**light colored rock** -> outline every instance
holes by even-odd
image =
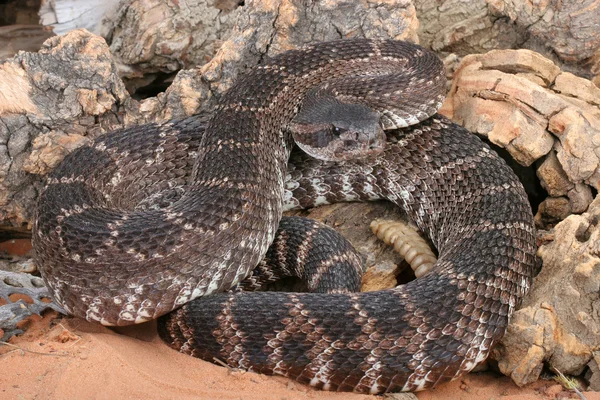
[[[594,105],[600,105],[600,89],[593,83],[589,80],[578,77],[568,72],[564,72],[556,76],[553,87],[554,90],[560,93],[575,97]]]
[[[538,205],[538,211],[535,216],[535,221],[537,225],[542,227],[551,226],[569,216],[572,212],[571,205],[567,197],[547,197]]]
[[[573,213],[581,213],[585,212],[593,200],[592,190],[589,186],[582,183],[577,183],[567,194],[572,214]]]
[[[524,49],[520,49],[509,53],[499,50],[494,50],[487,53],[486,56],[481,58],[482,69],[493,69],[511,74],[526,73],[532,74],[542,79],[548,85],[553,82],[560,72],[560,68],[551,61],[538,53]],[[506,56],[510,53],[510,57]]]
[[[110,48],[118,63],[127,66],[123,73],[130,77],[140,74],[159,72],[169,73],[184,68],[189,68],[203,65],[212,58],[232,29],[239,13],[248,11],[242,7],[236,7],[232,9],[222,10],[216,7],[213,0],[187,0],[183,3],[158,0],[129,0],[121,4],[117,17],[113,18],[110,33],[105,37],[111,37]]]
[[[525,28],[532,39],[545,44],[550,48],[563,60],[577,62],[591,58],[600,46],[600,33],[596,27],[600,22],[600,6],[596,0],[579,0],[564,2],[558,2],[546,0],[539,1],[521,0],[486,0],[492,12],[498,15],[508,16],[518,26]]]
[[[457,53],[462,56],[471,53],[483,52],[499,48],[509,48],[516,47],[518,43],[524,41],[522,34],[516,30],[512,23],[505,18],[499,18],[491,13],[485,0],[449,0],[441,2],[436,0],[414,0],[420,22],[419,35],[422,44],[435,50],[445,52],[449,51]]]
[[[38,159],[40,164],[37,168],[29,157],[32,150],[31,143],[35,138],[53,131],[72,137],[83,136],[89,133],[94,135],[123,125],[123,112],[132,102],[117,72],[104,39],[82,30],[72,32],[62,37],[55,36],[47,40],[38,53],[21,52],[0,66],[0,128],[0,224],[22,225],[29,222],[42,180],[25,172],[25,164],[30,171],[48,171],[48,164],[55,164],[44,156]]]
[[[451,52],[461,56],[476,53],[483,53],[495,49],[525,48],[539,52],[559,65],[580,76],[591,77],[600,73],[600,34],[597,27],[600,23],[600,13],[597,0],[552,1],[510,0],[414,0],[420,22],[419,36],[423,45],[444,53]]]
[[[368,268],[362,278],[361,292],[369,292],[387,289],[395,287],[398,283],[396,277],[401,271],[398,265],[390,261],[382,262]]]
[[[538,165],[538,174],[544,188],[551,197],[540,205],[537,217],[537,223],[555,223],[569,214],[584,212],[591,201],[591,188],[599,190],[600,181],[600,90],[587,80],[562,71],[549,60],[530,50],[498,50],[482,54],[465,56],[456,71],[448,97],[442,108],[441,112],[466,128],[488,138],[492,143],[505,148],[516,161],[522,165],[529,166],[538,160],[543,159]]]
[[[600,391],[600,353],[595,352],[592,360],[588,364],[589,369],[586,373],[585,378],[589,383],[588,390],[596,391]]]
[[[47,134],[39,136],[32,143],[33,148],[29,157],[23,166],[24,171],[33,174],[46,174],[55,168],[64,158],[68,154],[78,148],[90,142],[90,139],[78,134],[65,134],[52,131]]]
[[[581,215],[572,215],[556,225],[553,231],[542,238],[543,244],[537,253],[543,261],[543,267],[540,273],[534,280],[531,291],[521,308],[514,314],[506,336],[494,354],[501,371],[513,378],[517,384],[523,385],[536,380],[545,363],[565,374],[576,375],[580,374],[591,360],[594,353],[600,350],[600,317],[598,313],[598,294],[600,287],[600,196],[597,196],[590,206],[587,212]]]
[[[451,90],[442,108],[441,112],[472,131],[487,136],[491,142],[507,149],[516,160],[523,165],[529,165],[550,151],[554,142],[550,133],[545,130],[548,121],[544,118],[544,114],[552,114],[565,107],[565,102],[549,90],[536,84],[529,79],[498,70],[484,68],[488,54],[491,58],[490,65],[501,65],[504,70],[525,70],[525,59],[534,65],[538,56],[525,56],[522,51],[507,50],[502,52],[507,60],[500,63],[501,54],[497,52],[465,57],[455,75]],[[519,66],[514,68],[508,67],[513,60]],[[532,73],[536,70],[532,65],[527,72]],[[546,71],[545,76],[550,76]]]
[[[576,185],[570,181],[559,162],[555,151],[551,151],[537,169],[537,175],[543,188],[547,191],[550,196],[556,197],[565,195]]]
[[[572,107],[567,107],[560,112],[554,115],[549,119],[548,130],[558,137],[559,141],[557,144],[557,156],[566,174],[572,182],[579,182],[587,180],[598,169],[600,160],[600,122],[583,111]]]

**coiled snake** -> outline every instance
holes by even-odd
[[[535,251],[533,220],[524,190],[510,168],[478,138],[435,113],[441,102],[444,82],[440,60],[417,45],[396,41],[354,39],[316,44],[301,50],[286,52],[243,75],[221,100],[206,125],[198,118],[135,127],[105,135],[92,144],[73,153],[52,173],[40,198],[33,231],[36,261],[55,300],[69,313],[107,325],[124,325],[151,320],[177,309],[159,321],[160,335],[180,350],[209,360],[216,356],[232,366],[288,376],[323,389],[378,393],[397,390],[420,390],[464,374],[487,357],[492,346],[503,336],[510,316],[530,287]],[[285,204],[289,207],[306,207],[339,201],[368,200],[386,198],[400,206],[429,237],[439,252],[438,261],[429,275],[391,290],[369,293],[222,293],[250,274],[272,243]],[[304,150],[320,152],[318,157],[348,160],[335,162],[320,161],[301,154],[286,167],[294,136]],[[387,131],[387,145],[381,154],[381,127]],[[356,159],[354,150],[366,151],[367,157]]]

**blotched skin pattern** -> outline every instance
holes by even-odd
[[[513,172],[500,157],[474,135],[439,114],[415,126],[387,132],[388,145],[383,155],[374,159],[336,163],[323,162],[295,152],[292,156],[286,188],[287,208],[306,208],[343,201],[390,200],[399,205],[432,241],[440,255],[432,271],[424,277],[387,291],[350,294],[290,293],[224,293],[195,300],[159,320],[159,332],[162,338],[182,352],[211,361],[216,357],[231,366],[263,373],[284,375],[322,389],[373,393],[422,390],[463,375],[487,358],[491,349],[505,333],[509,318],[530,288],[536,249],[532,214],[524,189]]]
[[[378,393],[397,390],[419,390],[466,373],[487,356],[492,345],[504,334],[509,316],[530,287],[535,249],[532,215],[523,188],[508,166],[474,136],[438,115],[428,118],[439,107],[443,85],[439,60],[416,45],[392,41],[349,40],[312,45],[303,51],[287,52],[244,75],[221,100],[203,135],[204,125],[199,117],[157,125],[147,125],[109,134],[66,158],[51,176],[39,203],[33,234],[36,261],[53,296],[69,313],[108,325],[126,325],[158,317],[200,296],[225,291],[249,275],[265,254],[278,226],[285,199],[287,206],[306,207],[339,201],[388,199],[403,207],[437,247],[440,258],[429,275],[396,289],[371,293],[231,293],[212,295],[189,303],[160,321],[160,335],[181,351],[211,360],[216,357],[235,367],[285,375],[324,389]],[[395,129],[417,122],[415,127],[387,132],[388,145],[381,156],[335,163],[301,157],[286,168],[291,142],[288,127],[309,89],[324,86],[342,103],[362,103],[380,114],[383,129]]]

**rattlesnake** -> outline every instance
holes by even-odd
[[[521,184],[504,162],[475,136],[435,113],[441,102],[444,82],[440,60],[419,46],[399,41],[353,39],[316,44],[277,56],[243,75],[221,100],[206,125],[200,117],[135,127],[109,134],[68,156],[50,177],[40,198],[33,231],[36,261],[55,300],[71,314],[109,325],[122,325],[147,321],[184,306],[159,320],[160,335],[182,351],[211,360],[216,356],[232,366],[289,376],[324,389],[378,393],[395,390],[419,390],[463,374],[487,357],[491,348],[504,333],[510,315],[530,287],[535,249],[532,212]],[[369,200],[385,197],[402,207],[438,249],[439,258],[430,274],[399,288],[373,293],[227,293],[195,298],[225,291],[247,276],[265,254],[274,237],[284,205],[306,207],[338,201]],[[383,154],[337,162],[321,161],[299,154],[286,169],[292,145],[290,129],[308,152],[328,146],[322,140],[335,142],[333,150],[317,157],[354,158],[338,150],[340,139],[355,149],[364,130],[380,134],[370,121],[375,112],[388,137]],[[362,123],[342,123],[339,118],[354,118],[358,111]],[[315,96],[335,105],[312,104]],[[320,138],[312,141],[311,131]],[[367,148],[377,141],[370,138]]]

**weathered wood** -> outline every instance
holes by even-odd
[[[41,24],[45,26],[52,26],[54,33],[58,35],[64,34],[72,30],[82,28],[101,36],[106,36],[113,27],[112,22],[115,18],[117,14],[121,0],[105,0],[101,1],[93,0],[47,0],[42,3],[39,12]]]
[[[37,51],[45,40],[53,35],[52,32],[38,25],[30,25],[14,24],[16,25],[0,26],[0,62],[13,56],[19,51],[26,51],[33,52]]]

